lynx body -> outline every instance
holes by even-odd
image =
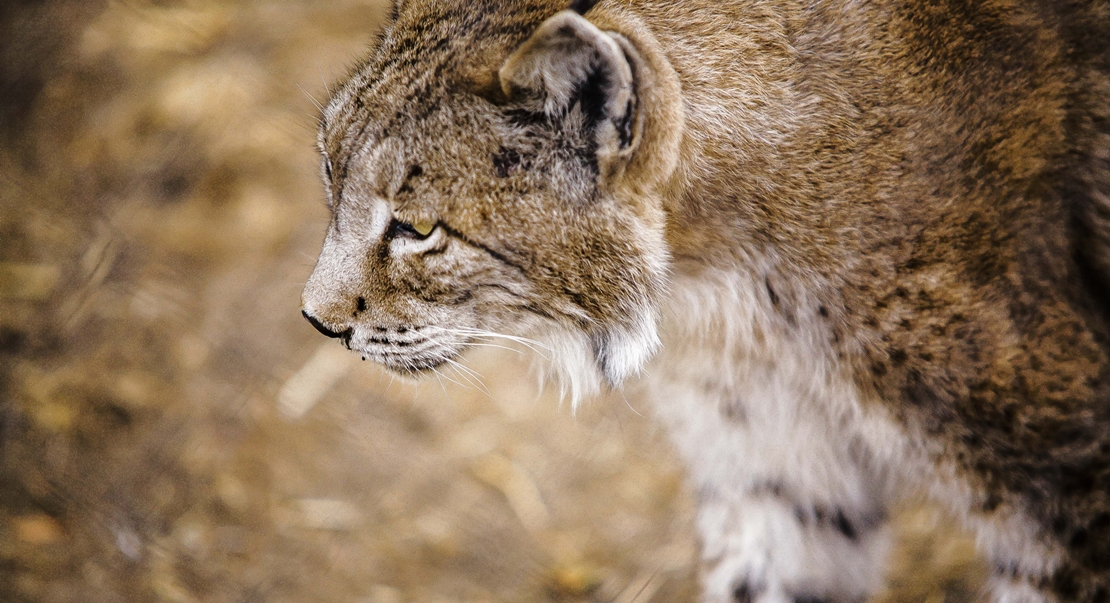
[[[926,491],[967,521],[993,566],[992,589],[996,602],[1110,602],[1110,16],[1107,1],[920,0],[698,1],[401,0],[371,54],[334,95],[323,114],[320,141],[332,223],[302,301],[309,321],[362,355],[408,375],[430,371],[493,332],[538,339],[552,350],[553,370],[575,400],[621,384],[644,391],[685,459],[698,496],[705,602],[861,601],[881,586],[887,508],[905,492]]]

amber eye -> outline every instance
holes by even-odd
[[[436,226],[435,222],[421,221],[410,223],[394,219],[392,227],[395,236],[420,240],[426,239],[434,230]]]

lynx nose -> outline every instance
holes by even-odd
[[[319,332],[329,338],[338,338],[343,337],[349,333],[351,329],[341,332],[337,332],[330,329],[304,310],[302,310],[302,314],[307,321]]]

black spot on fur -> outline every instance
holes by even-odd
[[[905,385],[903,389],[903,395],[906,401],[915,406],[919,407],[929,405],[936,398],[935,393],[931,391],[924,382],[920,373],[915,370],[910,370],[907,374]]]
[[[0,330],[0,353],[9,354],[16,354],[25,349],[28,339],[25,333],[11,329],[5,328]]]
[[[505,115],[508,120],[512,125],[523,128],[530,128],[541,127],[551,124],[547,115],[541,111],[535,111],[518,107],[506,110]]]
[[[920,257],[912,257],[903,264],[903,265],[899,267],[899,272],[910,272],[915,271],[923,267],[925,263]]]
[[[833,520],[833,524],[840,533],[850,540],[856,540],[858,536],[856,529],[852,524],[845,516],[842,510],[838,509]]]
[[[808,526],[810,522],[810,517],[803,508],[799,507],[795,507],[794,512],[795,518],[798,523],[803,526]]]
[[[984,512],[994,512],[1002,503],[1002,499],[996,494],[989,494],[982,504],[981,507]]]
[[[367,307],[365,297],[358,296],[356,304],[356,315],[360,313],[365,311]]]
[[[774,290],[769,281],[765,279],[765,285],[771,301],[772,305],[777,306],[779,303],[779,298],[777,294]]]
[[[890,352],[890,359],[894,364],[899,365],[903,364],[907,361],[907,356],[906,352],[900,349],[896,349]]]
[[[473,299],[473,291],[465,290],[459,292],[452,296],[438,298],[433,302],[447,305],[462,305]]]
[[[423,175],[423,168],[419,165],[412,165],[410,168],[401,187],[398,189],[398,193],[410,193],[414,191],[412,183],[413,180]]]
[[[576,12],[581,15],[583,15],[597,4],[598,0],[573,0],[568,8]]]
[[[501,147],[498,152],[493,157],[493,163],[496,174],[500,178],[507,178],[521,166],[521,155],[514,149]]]
[[[185,175],[172,173],[165,176],[158,185],[158,191],[160,199],[167,202],[178,201],[182,199],[191,187],[192,183],[190,179]],[[330,169],[327,176],[331,179]]]
[[[829,314],[829,313],[826,307],[822,305],[823,306],[819,306],[818,311],[819,315],[824,318],[828,318]]]
[[[751,587],[745,582],[735,588],[733,592],[733,600],[737,603],[753,603],[755,597]]]
[[[1078,598],[1080,587],[1077,581],[1077,576],[1070,572],[1059,572],[1055,577],[1053,586],[1056,595],[1064,600],[1072,601]]]
[[[1080,529],[1073,533],[1069,541],[1069,547],[1077,548],[1087,545],[1089,533],[1084,529]]]
[[[134,422],[135,418],[133,412],[114,400],[110,399],[97,399],[93,401],[93,409],[97,417],[102,420],[110,426],[116,429],[130,427]]]
[[[720,406],[720,413],[728,422],[743,424],[747,422],[747,415],[741,401],[723,401]]]

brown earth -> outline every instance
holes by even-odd
[[[383,0],[315,2],[285,0],[109,2],[8,0],[0,9],[0,484],[0,601],[13,603],[284,602],[612,601],[634,603],[696,600],[692,504],[676,460],[635,399],[596,400],[576,417],[551,394],[538,392],[520,359],[509,353],[476,355],[470,363],[482,379],[456,372],[443,382],[403,385],[319,337],[298,315],[299,289],[312,265],[326,221],[313,146],[315,102],[367,43],[383,9]],[[969,541],[929,507],[912,507],[898,515],[899,541],[884,602],[977,601],[983,573]]]

